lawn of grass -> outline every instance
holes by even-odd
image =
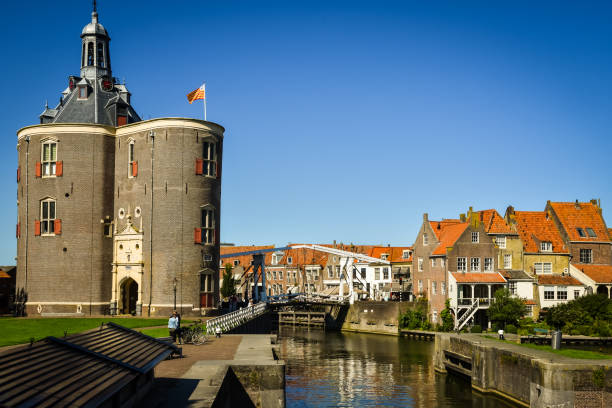
[[[97,327],[106,322],[112,322],[128,328],[135,328],[167,325],[168,319],[122,318],[36,318],[32,319],[28,318],[0,318],[0,346],[28,343],[32,337],[37,341],[48,336],[63,337],[66,330],[68,335],[77,333]],[[167,328],[165,331],[167,337]]]
[[[553,349],[550,345],[542,345],[527,343],[517,343],[512,341],[506,340],[501,340],[498,338],[493,336],[485,335],[484,337],[498,341],[513,344],[524,347],[533,349],[542,350],[567,357],[579,359],[612,359],[612,355],[587,350],[583,350],[566,348],[562,348],[557,350]]]
[[[163,337],[167,337],[169,336],[169,332],[168,328],[153,328],[149,329],[139,329],[138,331],[146,335],[156,338]]]

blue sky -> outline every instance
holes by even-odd
[[[434,219],[457,217],[471,205],[476,209],[496,208],[502,215],[509,204],[520,210],[543,210],[546,200],[567,201],[601,198],[604,216],[609,221],[612,213],[611,149],[612,101],[611,5],[605,2],[360,2],[110,1],[99,0],[100,21],[110,33],[113,74],[128,84],[136,110],[144,119],[169,116],[202,117],[202,103],[187,104],[185,95],[206,80],[208,93],[208,119],[225,126],[221,241],[248,244],[300,242],[342,242],[407,245],[413,242],[425,211]],[[0,23],[5,98],[0,99],[3,159],[0,186],[5,198],[0,205],[0,264],[14,264],[16,209],[16,130],[37,122],[46,100],[55,105],[71,74],[79,74],[80,30],[90,21],[91,1],[53,1],[9,2],[3,5]]]

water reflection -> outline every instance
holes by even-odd
[[[388,336],[332,332],[283,327],[281,331],[281,356],[286,362],[286,391],[288,407],[379,407],[383,406],[398,407],[465,407],[482,408],[515,407],[505,401],[471,392],[470,380],[451,375],[437,374],[433,367],[433,343]]]

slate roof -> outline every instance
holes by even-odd
[[[550,205],[559,219],[571,241],[611,241],[609,234],[602,216],[599,212],[599,207],[590,202],[575,203],[569,202],[551,202]],[[591,228],[596,236],[591,238],[587,232],[587,228]],[[584,232],[584,237],[580,236],[577,228],[581,228]]]
[[[612,265],[604,265],[582,264],[572,264],[572,266],[582,271],[586,275],[594,281],[599,284],[612,284]]]
[[[537,279],[539,285],[550,285],[571,286],[584,286],[583,284],[573,277],[567,275],[550,274],[546,275],[538,275]]]
[[[514,214],[519,235],[523,243],[524,251],[530,253],[536,253],[540,252],[540,242],[552,242],[552,253],[561,253],[566,254],[570,252],[566,247],[561,235],[554,222],[551,216],[544,211],[515,211]],[[549,252],[541,252],[545,254]]]
[[[138,377],[147,375],[156,365],[178,349],[173,345],[160,341],[123,327],[109,323],[97,329],[81,334],[62,338],[48,337],[31,345],[12,348],[0,354],[0,406],[6,407],[27,406],[98,406],[110,401],[118,393],[131,383],[130,387],[135,386],[133,382]]]
[[[98,124],[115,126],[115,122],[114,111],[108,108],[113,104],[118,102],[126,107],[128,116],[127,123],[133,123],[142,120],[133,108],[132,108],[122,96],[126,92],[116,86],[109,92],[103,90],[100,85],[100,81],[89,81],[84,78],[77,77],[73,77],[77,85],[68,93],[62,97],[60,103],[53,109],[46,109],[40,117],[42,123],[95,123],[96,98],[97,98]],[[82,84],[88,86],[88,99],[78,99],[79,85]],[[93,86],[97,86],[97,92],[94,91]]]
[[[507,283],[506,279],[499,273],[476,273],[472,272],[468,273],[456,272],[451,272],[452,275],[458,283]]]

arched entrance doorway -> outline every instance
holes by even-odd
[[[607,296],[605,297],[610,297],[609,290],[608,292],[608,287],[603,285],[599,285],[597,288],[597,294],[603,294]]]
[[[121,285],[121,293],[120,314],[136,314],[136,305],[138,297],[138,285],[132,278],[126,278]]]

